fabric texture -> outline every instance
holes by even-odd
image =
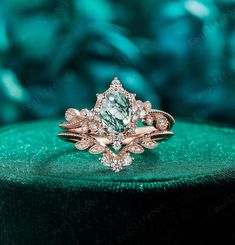
[[[131,166],[116,174],[101,164],[98,159],[99,155],[92,155],[85,151],[77,151],[73,144],[60,140],[56,135],[60,130],[58,126],[59,120],[49,120],[18,124],[2,128],[0,134],[0,244],[57,244],[154,244],[158,242],[207,244],[213,240],[221,239],[229,244],[235,241],[234,221],[235,213],[235,130],[227,127],[210,124],[197,123],[178,120],[173,129],[175,136],[168,141],[159,143],[158,149],[152,150],[147,150],[141,155],[132,155],[135,159]]]

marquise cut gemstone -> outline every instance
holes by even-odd
[[[129,124],[131,120],[131,106],[129,101],[126,97],[122,92],[112,92],[107,95],[107,96],[102,102],[100,113],[101,119],[105,124],[115,132],[119,133],[124,131],[127,127]]]

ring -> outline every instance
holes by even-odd
[[[75,147],[79,150],[84,150],[89,149],[90,154],[103,154],[103,156],[99,159],[103,165],[112,169],[113,171],[118,172],[133,162],[134,158],[132,158],[131,153],[140,154],[144,152],[144,148],[149,149],[153,149],[157,147],[158,142],[168,139],[174,135],[170,130],[175,122],[174,118],[169,114],[160,110],[152,109],[150,101],[143,102],[135,99],[136,95],[128,92],[124,88],[116,76],[110,86],[103,94],[97,94],[97,100],[94,108],[90,110],[86,109],[79,110],[71,108],[66,111],[65,116],[66,121],[58,125],[65,130],[57,135],[68,141],[75,142]]]

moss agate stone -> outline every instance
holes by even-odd
[[[115,132],[119,133],[124,131],[127,127],[131,120],[131,106],[129,101],[122,92],[110,92],[107,97],[103,100],[100,113],[101,117],[101,119],[105,124],[109,128],[110,128]]]

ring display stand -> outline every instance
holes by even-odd
[[[127,168],[117,173],[111,171],[105,167],[97,160],[97,156],[92,155],[85,151],[77,151],[73,145],[59,140],[56,136],[60,130],[58,126],[59,120],[49,120],[23,123],[8,126],[0,129],[0,244],[7,245],[46,244],[136,244],[177,244],[181,243],[194,244],[207,244],[212,241],[223,241],[225,245],[232,243],[235,238],[235,140],[235,130],[221,126],[182,121],[177,121],[174,127],[175,136],[169,141],[163,142],[154,150],[147,150],[141,155],[135,156],[135,161]]]

